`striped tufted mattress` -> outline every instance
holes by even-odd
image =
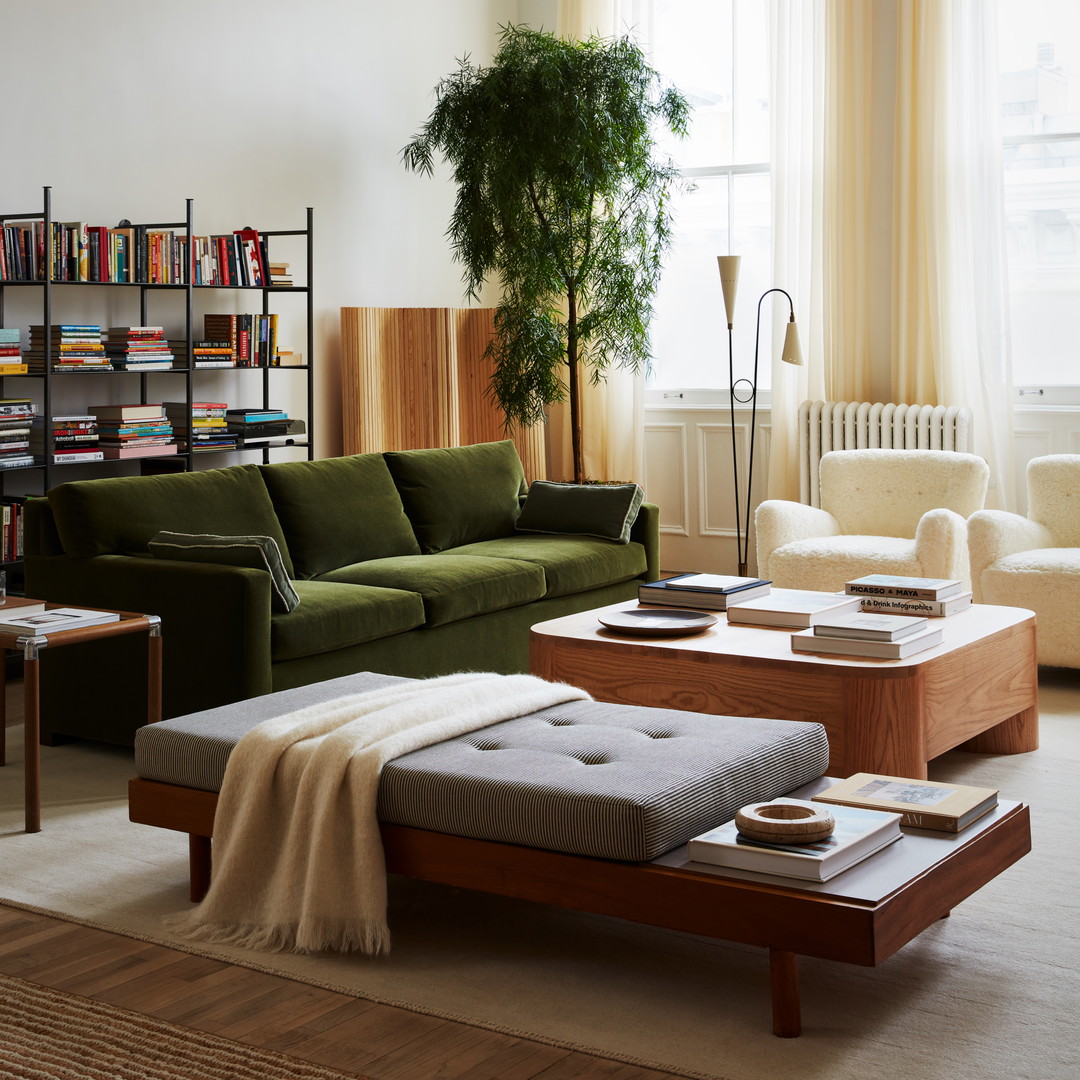
[[[779,796],[824,774],[829,754],[824,728],[816,723],[739,718],[582,700],[546,709],[419,750],[386,763],[379,786],[378,815],[382,822],[472,838],[616,860],[647,861],[732,818],[742,805]],[[243,734],[261,721],[324,701],[405,680],[363,672],[141,727],[135,739],[136,769],[143,779],[209,791],[219,790],[229,754]]]

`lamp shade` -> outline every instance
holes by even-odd
[[[736,291],[741,260],[741,256],[726,255],[728,256],[717,256],[723,292],[727,321],[729,329],[733,327]]]
[[[793,314],[787,325],[781,359],[787,363],[798,366],[804,365],[804,361],[796,323]]]

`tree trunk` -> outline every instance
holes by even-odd
[[[576,291],[571,284],[568,288],[568,331],[567,344],[568,382],[573,469],[575,483],[583,483],[584,473],[580,408]]]

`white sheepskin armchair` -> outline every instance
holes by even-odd
[[[1042,665],[1080,668],[1080,455],[1053,455],[1032,459],[1027,466],[1028,517],[995,510],[982,510],[969,520],[969,550],[974,600],[978,603],[1022,607],[1036,612],[1038,661]]]
[[[763,501],[755,513],[757,573],[778,588],[839,591],[849,579],[872,573],[969,580],[966,519],[984,506],[990,471],[982,457],[950,451],[886,449],[831,451],[823,455],[819,465],[821,508],[780,500]]]

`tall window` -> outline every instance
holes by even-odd
[[[652,27],[652,59],[657,70],[692,101],[693,114],[688,138],[663,144],[694,189],[675,199],[675,241],[669,253],[657,298],[653,329],[654,367],[648,384],[651,390],[717,390],[728,386],[727,332],[716,255],[742,255],[735,325],[736,378],[749,375],[752,367],[757,297],[770,286],[771,230],[769,59],[769,5],[758,0],[655,0]],[[761,356],[768,357],[771,320],[763,319]],[[769,387],[770,364],[759,367],[758,388]]]
[[[1076,332],[1077,303],[1080,298],[1080,6],[1073,0],[999,0],[1000,85],[1014,381],[1022,401],[1043,398],[1080,402],[1080,349]]]

